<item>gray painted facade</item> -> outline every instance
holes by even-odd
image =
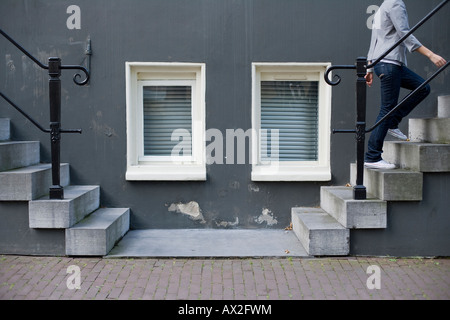
[[[62,71],[63,107],[62,128],[83,128],[83,135],[65,134],[62,138],[62,162],[70,164],[72,184],[101,185],[101,206],[131,208],[131,229],[208,228],[283,228],[289,225],[292,207],[312,207],[320,205],[320,186],[344,185],[350,181],[350,163],[355,161],[354,135],[331,135],[331,164],[332,180],[328,182],[251,182],[251,164],[213,164],[207,166],[207,181],[181,182],[127,181],[125,177],[127,161],[126,92],[125,65],[127,61],[152,62],[190,62],[206,64],[206,129],[215,128],[225,133],[226,129],[251,129],[252,79],[251,71],[253,62],[324,62],[334,64],[353,64],[356,58],[367,54],[371,32],[367,27],[368,7],[382,2],[371,0],[134,0],[125,1],[113,0],[1,0],[0,5],[0,27],[44,63],[51,56],[59,56],[64,64],[84,64],[86,41],[89,36],[92,41],[91,82],[86,88],[73,85],[71,71]],[[381,230],[351,230],[351,254],[384,255],[450,255],[448,200],[450,173],[439,174],[427,174],[424,178],[428,183],[421,202],[389,202],[388,228]],[[0,89],[44,125],[48,123],[48,74],[36,67],[5,39],[0,38]],[[353,71],[341,71],[343,82],[332,90],[331,128],[353,128],[355,115],[354,88],[355,77]],[[449,5],[415,34],[432,51],[450,58],[450,38]],[[4,102],[0,100],[0,118],[11,118],[12,140],[35,140],[41,142],[41,160],[50,162],[49,136],[42,133]],[[410,117],[435,116],[437,96],[450,94],[447,71],[433,82],[431,95]],[[406,0],[412,26],[441,1]],[[435,70],[426,58],[411,53],[409,60],[410,68],[425,77]],[[379,87],[377,82],[368,92],[368,123],[374,121],[378,111]],[[65,24],[70,15],[66,11],[71,4],[81,8],[81,28],[69,30]],[[203,219],[197,220],[172,208],[175,204],[197,203]],[[25,204],[0,203],[0,216],[6,216],[24,209]],[[55,245],[62,240],[60,231],[49,232],[56,241],[43,243],[57,254],[63,245]],[[34,240],[32,233],[27,240],[10,241],[26,245]],[[8,219],[1,217],[3,228],[9,228]],[[407,132],[407,122],[400,127]]]

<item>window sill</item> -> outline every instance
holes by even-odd
[[[251,177],[252,181],[274,181],[297,182],[331,181],[331,169],[328,167],[288,167],[266,166],[254,166],[252,172]]]
[[[127,168],[126,177],[127,182],[128,181],[207,181],[206,166],[163,166],[159,165],[151,166],[145,165],[147,166],[132,166]]]

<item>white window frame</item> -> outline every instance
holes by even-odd
[[[147,62],[126,62],[126,81],[127,145],[127,163],[126,180],[131,181],[206,181],[205,126],[205,95],[206,89],[205,74],[205,64],[199,63],[169,63]],[[143,137],[143,87],[147,85],[182,85],[188,85],[192,87],[192,156],[171,156],[167,157],[151,156],[144,156]]]
[[[252,144],[252,171],[251,175],[252,181],[331,181],[331,176],[330,152],[331,118],[331,87],[327,85],[324,79],[325,70],[332,64],[328,63],[252,63],[252,126],[257,137],[256,142]],[[318,126],[319,130],[318,135],[318,161],[297,161],[293,162],[289,161],[275,161],[265,162],[261,161],[261,143],[260,139],[261,129],[261,81],[319,81],[318,113]]]

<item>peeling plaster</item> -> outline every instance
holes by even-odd
[[[261,215],[256,218],[255,217],[255,222],[261,224],[265,222],[266,222],[268,226],[271,226],[277,224],[278,222],[274,217],[272,211],[266,208],[263,208],[262,213]]]
[[[168,211],[180,213],[184,215],[186,215],[191,219],[195,221],[199,221],[200,223],[204,223],[206,222],[203,217],[200,207],[198,203],[194,201],[190,202],[186,204],[180,203],[174,203],[169,206]]]

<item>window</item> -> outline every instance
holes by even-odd
[[[257,142],[252,145],[252,153],[253,160],[252,181],[331,181],[330,160],[330,124],[331,102],[331,88],[323,81],[323,76],[329,64],[311,63],[307,64],[295,63],[254,63],[252,69],[253,86],[252,117],[253,127],[258,137]]]
[[[157,180],[161,181],[180,180],[206,180],[205,151],[204,143],[205,139],[205,68],[204,64],[179,63],[126,63],[127,77],[127,167],[126,180]]]

